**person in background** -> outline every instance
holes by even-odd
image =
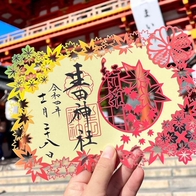
[[[4,158],[5,160],[3,151],[2,146],[3,144],[6,131],[6,121],[5,117],[1,116],[0,119],[0,160],[4,160]]]
[[[116,163],[119,163],[120,155],[116,151],[114,147],[108,146],[103,152],[97,164],[93,173],[87,172],[89,171],[84,171],[77,175],[72,178],[69,183],[65,191],[64,196],[135,196],[137,193],[142,183],[144,176],[144,172],[142,168],[136,165],[140,162],[142,156],[142,152],[138,147],[132,151],[135,158],[131,157],[128,159],[131,164],[136,166],[130,169],[126,167],[127,166],[122,165],[116,169]]]
[[[16,99],[11,99],[7,100],[6,98],[5,105],[5,117],[7,121],[7,129],[6,138],[8,143],[8,147],[11,152],[10,158],[12,158],[17,157],[13,150],[12,149],[12,145],[15,138],[13,135],[12,131],[11,130],[14,124],[15,120],[12,116],[18,114],[18,103]]]

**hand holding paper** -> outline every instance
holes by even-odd
[[[116,166],[116,162],[120,163],[119,162],[119,156],[116,151],[115,148],[108,146],[103,152],[92,175],[90,172],[84,171],[78,175],[73,177],[70,182],[66,189],[64,196],[107,196],[135,196],[143,180],[144,174],[142,168],[136,166],[141,159],[142,155],[142,151],[137,148],[133,149],[134,158],[130,156],[129,161],[131,165],[134,162],[135,167],[131,168],[127,168],[126,166],[122,165],[114,172]]]
[[[164,163],[165,157],[172,156],[177,156],[178,160],[186,164],[192,160],[192,156],[196,153],[196,113],[195,86],[191,75],[193,71],[189,66],[187,62],[193,54],[192,42],[186,33],[176,27],[162,27],[151,33],[147,31],[128,33],[121,35],[111,35],[105,38],[96,38],[87,43],[79,40],[79,44],[69,42],[65,45],[61,44],[54,49],[47,47],[47,52],[37,51],[29,45],[22,49],[22,54],[14,54],[13,59],[13,65],[7,68],[6,74],[15,81],[7,85],[13,88],[8,99],[16,98],[17,102],[13,107],[17,106],[19,112],[13,116],[15,123],[12,129],[14,139],[13,150],[20,159],[16,164],[24,167],[27,174],[31,175],[33,181],[40,177],[46,180],[53,180],[61,178],[69,178],[85,170],[92,172],[97,164],[104,146],[112,145],[121,156],[120,162],[128,168],[133,168],[134,165],[129,163],[128,158],[134,154],[129,150],[138,145],[144,153],[140,165],[149,165],[158,160]]]

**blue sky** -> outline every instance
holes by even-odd
[[[18,28],[8,24],[2,21],[0,21],[0,35],[4,35],[5,34],[18,30]]]

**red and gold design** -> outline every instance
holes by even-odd
[[[14,151],[20,159],[16,164],[23,166],[27,174],[32,176],[32,180],[36,181],[38,177],[48,180],[63,178],[77,174],[84,170],[93,171],[104,147],[109,144],[116,146],[116,150],[122,155],[121,162],[129,167],[134,167],[127,162],[128,157],[133,156],[132,150],[139,147],[144,151],[141,165],[152,164],[156,159],[160,159],[163,163],[166,156],[176,156],[185,164],[192,160],[192,155],[196,154],[196,120],[195,85],[191,75],[193,71],[187,62],[193,54],[192,45],[187,35],[181,30],[175,27],[163,27],[150,34],[145,31],[126,34],[122,36],[112,35],[104,39],[98,38],[91,40],[89,44],[79,40],[79,44],[69,42],[64,45],[60,45],[54,49],[48,48],[46,53],[42,51],[35,51],[30,45],[22,49],[22,53],[13,55],[13,65],[9,67],[6,72],[9,78],[14,78],[13,82],[7,85],[13,88],[8,99],[17,98],[19,111],[17,115],[13,116],[16,120],[12,130],[15,139],[13,145]]]

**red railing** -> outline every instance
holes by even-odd
[[[59,17],[50,20],[19,30],[15,31],[11,33],[0,36],[0,48],[15,42],[17,42],[39,36],[54,32],[60,30],[73,27],[85,23],[117,13],[130,9],[130,0],[109,0],[105,2],[76,12]]]

